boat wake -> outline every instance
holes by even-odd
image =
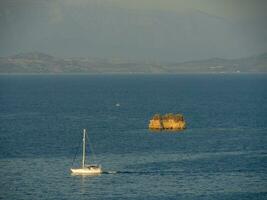
[[[103,171],[102,174],[129,174],[144,175],[149,175],[153,174],[158,175],[172,175],[181,173],[181,171]]]

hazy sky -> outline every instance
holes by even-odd
[[[262,0],[0,0],[0,56],[12,55],[23,52],[38,51],[61,57],[74,57],[78,56],[85,57],[114,58],[135,60],[158,61],[181,61],[214,57],[231,58],[242,57],[267,52],[267,0]]]

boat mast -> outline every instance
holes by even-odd
[[[83,150],[82,163],[82,168],[86,167],[85,166],[85,141],[86,129],[83,129]]]

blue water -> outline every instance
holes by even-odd
[[[254,74],[254,75],[243,74],[237,75],[224,74],[220,75],[61,75],[0,75],[0,199],[142,199],[224,199],[250,199],[267,199],[267,75]],[[71,176],[70,171],[76,151],[80,146],[83,128],[87,128],[93,153],[89,151],[89,161],[102,164],[104,171],[102,175],[94,177]],[[147,128],[149,120],[154,113],[183,113],[188,125],[187,130],[180,132],[150,132]],[[81,150],[78,156],[73,165],[79,167]]]

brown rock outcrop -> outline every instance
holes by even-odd
[[[186,123],[184,119],[183,115],[179,114],[174,114],[170,113],[162,116],[158,114],[154,115],[149,124],[149,129],[156,130],[182,130],[186,128]]]

